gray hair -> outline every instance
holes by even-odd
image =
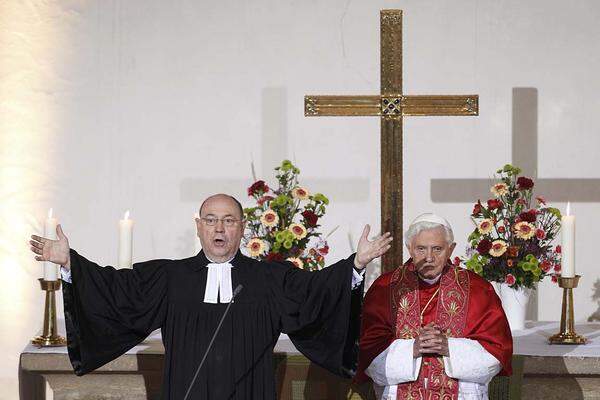
[[[448,226],[445,225],[427,221],[421,221],[410,225],[409,229],[405,233],[404,237],[405,239],[405,243],[408,248],[413,238],[423,231],[428,230],[442,228],[444,229],[446,240],[449,245],[454,242],[454,237],[452,229]]]

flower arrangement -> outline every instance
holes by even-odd
[[[272,261],[290,261],[300,268],[313,271],[324,268],[324,257],[328,254],[329,248],[327,242],[318,230],[320,218],[324,216],[329,200],[321,193],[312,194],[298,183],[299,169],[288,160],[284,160],[280,166],[275,168],[278,188],[274,191],[262,180],[255,181],[248,189],[248,196],[253,198],[256,202],[256,206],[244,209],[244,214],[247,224],[244,245],[249,255],[256,259]]]
[[[489,281],[505,283],[516,289],[523,287],[533,288],[535,283],[542,280],[546,275],[551,275],[554,282],[561,269],[560,246],[553,247],[552,242],[560,230],[561,216],[559,209],[548,207],[543,197],[536,197],[532,201],[534,182],[530,178],[519,176],[521,169],[508,164],[497,171],[497,182],[489,189],[495,197],[482,204],[480,200],[474,205],[471,217],[476,227],[468,239],[470,245],[466,257],[454,261],[464,263],[467,269],[474,271]]]

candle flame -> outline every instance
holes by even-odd
[[[48,212],[48,219],[52,218],[53,214],[53,208],[50,208]]]
[[[566,215],[569,216],[570,216],[570,202],[567,203],[566,211]]]
[[[124,215],[124,220],[128,220],[129,218],[130,212],[131,211],[127,210]]]

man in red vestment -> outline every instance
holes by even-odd
[[[487,399],[487,385],[496,374],[510,375],[511,371],[512,339],[508,323],[500,302],[491,284],[473,272],[452,265],[449,260],[455,246],[452,229],[445,219],[433,214],[423,214],[414,220],[405,235],[405,242],[411,257],[404,265],[379,277],[370,288],[364,301],[358,372],[355,379],[358,383],[372,380],[378,399],[458,399],[462,400]]]

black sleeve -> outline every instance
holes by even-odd
[[[352,291],[352,280],[354,255],[316,272],[308,272],[290,265],[271,268],[271,278],[275,281],[270,286],[273,293],[272,300],[281,317],[282,332],[287,333],[297,349],[312,361],[335,374],[348,377],[356,370],[357,349],[363,284]]]
[[[133,269],[123,269],[117,270],[112,267],[101,267],[71,250],[71,284],[63,282],[64,309],[69,356],[76,375],[83,375],[113,360],[142,341],[154,330],[162,326],[167,312],[167,287],[166,268],[168,261],[160,260],[134,264]]]

